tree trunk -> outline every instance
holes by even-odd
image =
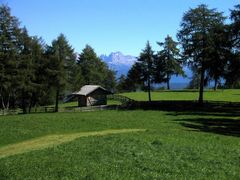
[[[215,80],[214,84],[215,82],[214,87],[214,91],[216,91],[218,86],[218,80],[216,78]]]
[[[168,73],[167,76],[167,89],[170,90],[170,79]]]
[[[33,94],[30,99],[30,105],[29,103],[28,113],[30,114],[31,113],[31,109],[33,104]]]
[[[201,74],[200,82],[199,95],[199,101],[198,99],[199,104],[203,104],[203,98],[204,84],[205,69],[202,65]]]
[[[58,106],[59,92],[59,87],[57,87],[56,94],[55,108],[55,112],[58,112]]]
[[[0,94],[1,100],[3,111],[3,115],[5,115],[5,110],[7,114],[7,112],[8,112],[10,104],[10,94],[9,92],[7,100],[5,100],[2,94]]]
[[[22,103],[21,101],[22,105],[23,114],[26,114],[27,112],[25,100],[25,98],[24,94],[25,96],[24,91],[22,91],[22,101],[21,99]]]
[[[151,92],[150,79],[148,77],[148,94],[149,102],[151,102]]]
[[[32,106],[33,108],[36,104],[36,96],[38,96],[34,93],[33,93],[30,100],[29,111],[30,114],[31,112]]]

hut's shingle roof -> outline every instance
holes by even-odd
[[[86,96],[93,92],[94,91],[99,88],[107,92],[108,92],[106,89],[98,85],[86,85],[84,86],[80,89],[81,90],[73,93],[71,94],[76,95],[81,95]]]

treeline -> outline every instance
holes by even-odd
[[[171,36],[166,37],[164,42],[156,42],[161,47],[160,51],[154,52],[149,42],[140,54],[137,61],[128,72],[127,76],[120,76],[116,86],[115,77],[115,73],[103,62],[99,58],[94,51],[94,49],[87,44],[80,54],[76,53],[63,34],[61,34],[49,45],[45,44],[42,38],[29,36],[27,29],[21,27],[17,18],[11,15],[10,8],[4,4],[0,8],[0,109],[18,108],[22,108],[24,113],[30,112],[32,107],[51,104],[55,103],[55,111],[58,111],[58,101],[62,99],[65,95],[77,90],[83,85],[88,84],[99,84],[112,91],[116,87],[117,91],[135,91],[138,89],[147,90],[149,94],[149,99],[151,102],[151,96],[150,91],[153,83],[167,83],[168,88],[170,88],[170,80],[173,75],[178,75],[185,76],[183,66],[189,65],[193,72],[193,77],[190,84],[191,88],[199,88],[199,102],[203,103],[203,93],[204,87],[210,81],[215,81],[215,90],[224,79],[224,87],[233,88],[240,86],[240,4],[233,7],[228,18],[230,23],[226,23],[227,17],[224,17],[222,12],[219,12],[215,9],[210,9],[205,5],[201,5],[184,13],[179,31],[177,35],[178,42],[174,41]]]
[[[11,15],[10,8],[3,4],[0,8],[0,109],[19,108],[23,109],[24,113],[30,112],[32,107],[36,106],[52,104],[55,103],[55,111],[58,111],[58,100],[63,98],[66,94],[80,89],[81,86],[87,84],[99,84],[111,90],[115,85],[115,73],[109,69],[107,65],[98,58],[93,48],[88,45],[82,50],[81,54],[78,55],[71,46],[64,35],[60,34],[50,45],[45,44],[42,38],[29,36],[27,29],[25,27],[21,27],[18,19]]]
[[[219,12],[215,9],[210,9],[205,5],[201,4],[197,8],[191,9],[184,13],[178,34],[177,35],[178,42],[173,41],[170,35],[166,37],[164,42],[158,44],[163,47],[161,51],[154,53],[148,41],[144,50],[143,49],[136,63],[132,67],[126,76],[121,76],[119,80],[117,88],[121,91],[135,91],[138,89],[144,89],[149,91],[149,101],[151,101],[150,89],[152,83],[167,83],[169,89],[169,82],[172,75],[184,75],[182,68],[184,65],[188,65],[194,74],[190,83],[190,88],[199,88],[199,103],[203,103],[203,90],[210,80],[215,82],[214,88],[215,90],[219,86],[220,82],[224,80],[224,88],[240,88],[240,5],[236,5],[230,12],[229,23],[225,23],[227,19],[222,12]]]

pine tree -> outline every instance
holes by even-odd
[[[47,58],[49,58],[49,71],[48,71],[51,78],[50,82],[55,89],[56,90],[55,107],[55,112],[58,112],[58,105],[60,94],[60,93],[64,93],[65,87],[72,82],[70,82],[71,78],[72,78],[71,69],[74,64],[75,60],[75,55],[74,51],[68,42],[63,34],[60,34],[57,39],[52,41],[52,46],[48,48],[47,54]]]
[[[211,33],[212,29],[220,24],[223,24],[224,19],[222,13],[218,12],[214,9],[210,9],[205,5],[199,5],[196,9],[191,9],[184,14],[181,25],[181,29],[178,34],[179,41],[181,42],[183,50],[183,55],[185,60],[189,63],[193,64],[199,69],[200,75],[199,103],[202,104],[203,102],[203,97],[204,83],[206,72],[209,67],[208,65],[210,64],[212,59],[211,55],[213,38]]]
[[[82,52],[79,56],[78,61],[78,65],[80,66],[82,73],[85,85],[86,84],[94,84],[99,83],[99,81],[100,77],[96,77],[98,76],[96,70],[96,68],[98,68],[99,61],[100,61],[97,56],[94,50],[91,46],[87,45],[86,45]]]
[[[232,21],[230,25],[231,38],[229,38],[232,45],[232,51],[231,55],[232,55],[228,63],[228,67],[227,69],[228,71],[225,77],[226,79],[226,86],[229,87],[233,88],[236,87],[240,87],[240,4],[239,4],[235,6],[233,10],[231,10],[231,13],[230,17]]]
[[[209,80],[213,80],[214,82],[214,90],[216,91],[221,78],[223,78],[226,73],[227,63],[227,62],[231,56],[231,41],[229,41],[230,34],[229,33],[229,26],[223,24],[219,24],[219,25],[214,27],[211,32],[212,40],[212,45],[211,50],[209,53],[211,58],[211,62],[209,63],[209,67],[207,71],[207,75],[209,76]]]
[[[166,75],[167,89],[170,89],[170,80],[172,75],[184,75],[184,73],[181,66],[179,48],[178,50],[177,45],[178,43],[174,41],[173,40],[170,36],[168,36],[165,38],[165,42],[157,42],[158,45],[163,47],[163,51],[162,49],[159,53],[158,51],[158,60],[159,66],[158,71],[165,71]],[[159,77],[161,77],[162,76],[160,74]],[[165,76],[163,75],[162,75],[163,78]],[[161,80],[160,81],[161,83]]]
[[[84,84],[97,84],[109,89],[113,90],[115,86],[115,72],[109,69],[107,65],[107,64],[100,60],[100,59],[97,55],[92,47],[88,45],[87,44],[80,55],[79,54],[78,62],[77,62],[79,67],[82,74]]]
[[[11,15],[10,8],[5,5],[1,5],[3,6],[0,6],[0,93],[1,103],[0,107],[4,109],[8,109],[11,101],[14,108],[15,104],[16,92],[17,77],[18,63],[17,65],[18,53],[18,45],[20,32],[21,30],[19,26],[19,22],[17,18]]]
[[[123,87],[124,89],[122,90],[129,91],[136,91],[138,89],[144,90],[144,80],[143,82],[141,77],[142,75],[141,64],[137,62],[135,62],[130,69],[127,74],[127,76],[124,83],[123,82]]]
[[[20,106],[23,110],[23,113],[27,113],[27,109],[30,105],[31,97],[34,90],[34,84],[33,82],[35,78],[34,75],[34,63],[32,55],[32,41],[27,32],[26,28],[23,28],[22,33],[21,31],[19,43],[20,45],[19,49],[20,51],[17,62],[18,66],[17,75],[17,91],[19,92],[18,96],[20,104]]]
[[[48,79],[46,71],[47,67],[47,62],[45,58],[44,57],[45,45],[44,41],[40,38],[36,37],[32,37],[31,40],[31,62],[33,65],[33,78],[31,81],[33,87],[30,99],[29,108],[29,110],[27,111],[31,112],[31,108],[38,105],[46,105],[48,100],[52,98],[48,97],[46,97],[48,88]]]
[[[154,82],[154,52],[151,47],[149,41],[147,41],[145,49],[143,49],[137,61],[141,69],[141,80],[145,83],[146,81],[147,85],[148,97],[149,101],[151,101],[151,83]]]

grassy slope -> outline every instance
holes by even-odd
[[[185,90],[183,91],[164,91],[152,92],[152,100],[198,100],[199,93],[196,89],[196,91],[189,90]],[[204,100],[219,101],[239,102],[240,102],[240,90],[238,89],[231,89],[227,90],[220,90],[214,91],[212,90],[208,90],[204,92]],[[148,100],[148,96],[147,92],[131,92],[129,93],[124,93],[120,94],[123,95],[135,100],[144,101]],[[77,106],[77,102],[71,102],[69,103],[65,103],[58,105],[61,107],[66,107]],[[117,104],[121,104],[120,102],[112,100],[108,100],[108,105]]]
[[[152,100],[198,100],[198,95],[199,95],[198,91],[187,91],[187,90],[183,92],[179,91],[168,91],[152,92]],[[232,89],[228,90],[219,90],[215,92],[216,91],[209,90],[205,92],[204,93],[204,100],[221,101],[240,102],[240,90],[238,89]],[[121,94],[124,95],[130,98],[137,100],[143,101],[148,100],[148,96],[147,92],[134,92],[130,93],[125,93]]]
[[[4,116],[0,117],[0,149],[8,145],[48,135],[74,133],[105,130],[108,129],[149,129],[145,132],[137,132],[128,134],[117,134],[98,137],[93,136],[80,138],[73,141],[50,148],[35,151],[0,159],[0,179],[9,178],[18,179],[43,177],[47,179],[70,178],[75,178],[79,177],[93,179],[98,178],[115,179],[146,178],[150,179],[159,177],[172,179],[191,178],[219,179],[217,178],[237,179],[240,175],[239,167],[240,161],[240,144],[239,137],[234,134],[223,135],[222,131],[218,131],[211,129],[207,132],[203,132],[201,121],[209,121],[213,122],[229,120],[231,122],[239,123],[240,119],[237,117],[213,115],[206,115],[178,114],[166,112],[154,111],[97,111],[99,112],[38,114],[11,116]],[[184,126],[184,123],[195,125],[195,129]]]

